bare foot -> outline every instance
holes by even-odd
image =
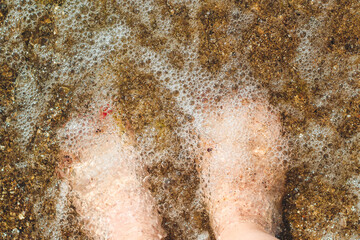
[[[203,192],[213,228],[218,239],[276,239],[268,234],[274,234],[279,226],[280,220],[279,210],[283,191],[284,175],[284,155],[282,150],[284,143],[281,137],[281,126],[278,116],[269,110],[269,106],[266,102],[232,99],[219,101],[219,106],[216,110],[211,109],[205,115],[204,121],[200,131],[202,145],[205,152],[200,166]]]
[[[74,204],[77,211],[84,221],[87,230],[90,236],[99,239],[161,239],[164,235],[161,225],[161,220],[155,208],[155,203],[148,190],[143,186],[141,168],[139,164],[139,156],[131,141],[125,135],[121,135],[108,118],[107,120],[102,119],[100,124],[93,124],[81,123],[81,121],[69,123],[67,127],[68,136],[74,135],[74,139],[70,139],[67,141],[73,144],[65,149],[71,154],[66,154],[67,162],[72,163],[62,175],[72,188],[74,197]]]

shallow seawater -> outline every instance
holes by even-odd
[[[136,162],[133,167],[141,166],[144,171],[133,177],[142,179],[146,174],[146,185],[158,211],[167,239],[215,239],[199,188],[200,182],[197,167],[202,152],[198,130],[204,109],[216,109],[223,99],[231,97],[242,99],[261,99],[268,102],[280,117],[283,135],[288,140],[288,148],[278,149],[287,156],[285,190],[282,206],[282,225],[277,237],[281,239],[360,239],[360,95],[360,3],[356,0],[274,0],[183,1],[167,0],[142,1],[138,0],[0,0],[0,235],[2,239],[88,239],[106,237],[105,230],[98,236],[89,234],[89,229],[94,226],[79,209],[78,191],[69,182],[69,176],[76,171],[87,177],[76,180],[83,185],[91,183],[93,188],[103,194],[96,186],[105,187],[108,182],[101,180],[94,182],[91,177],[121,166],[119,158],[110,156],[108,162],[94,158],[93,167],[81,168],[77,165],[84,149],[95,149],[103,143],[101,135],[111,133],[136,143]]]

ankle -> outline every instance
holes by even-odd
[[[277,238],[276,238],[262,229],[258,224],[250,222],[238,222],[240,223],[235,223],[229,224],[222,229],[222,231],[217,234],[217,239],[222,240],[277,240]]]

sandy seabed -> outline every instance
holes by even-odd
[[[3,239],[88,239],[88,222],[76,209],[76,191],[65,181],[64,174],[72,171],[73,161],[63,157],[62,146],[75,147],[78,141],[86,141],[83,132],[66,135],[64,129],[76,119],[88,119],[80,129],[94,133],[105,131],[97,122],[110,118],[116,123],[118,136],[126,134],[140,146],[137,151],[148,173],[146,181],[162,219],[161,225],[167,235],[166,239],[215,239],[199,191],[200,180],[196,170],[201,148],[196,131],[204,106],[217,106],[225,96],[244,96],[255,99],[265,99],[279,113],[284,136],[289,143],[285,191],[282,207],[283,224],[278,235],[280,239],[360,239],[359,219],[360,211],[359,192],[360,58],[360,3],[356,0],[288,1],[258,0],[208,1],[44,0],[0,0],[0,234]]]

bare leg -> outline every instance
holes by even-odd
[[[281,128],[279,119],[275,114],[268,110],[268,105],[264,102],[255,102],[247,99],[239,100],[232,100],[227,99],[220,102],[221,107],[206,114],[201,131],[202,144],[205,152],[201,165],[201,175],[203,192],[213,228],[218,239],[268,240],[277,238],[273,237],[280,222],[279,206],[281,201],[284,177],[284,155],[281,150],[284,146],[281,136]]]
[[[139,159],[137,152],[133,145],[125,136],[118,133],[115,128],[111,131],[111,121],[107,121],[105,125],[110,125],[106,127],[94,127],[77,124],[85,129],[80,132],[83,136],[79,143],[78,141],[71,151],[72,157],[76,160],[72,163],[69,171],[63,175],[72,187],[76,209],[84,221],[89,235],[98,239],[161,239],[164,234],[160,224],[161,220],[155,209],[155,203],[148,190],[142,185],[141,168],[138,163]],[[69,128],[70,133],[72,128]]]

